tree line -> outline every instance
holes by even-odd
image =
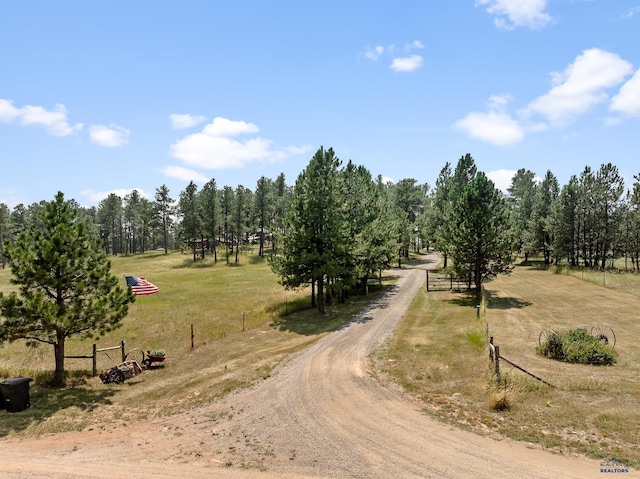
[[[446,267],[478,290],[484,278],[509,271],[515,252],[526,258],[542,256],[544,263],[603,268],[624,257],[625,267],[640,271],[640,181],[637,175],[631,189],[626,191],[617,167],[608,162],[596,170],[587,167],[562,187],[550,170],[540,181],[531,170],[519,169],[504,194],[476,167],[474,159],[467,153],[454,164],[446,162],[432,188],[410,177],[391,184],[350,161],[344,166],[332,149],[320,148],[291,187],[282,173],[274,180],[261,176],[253,191],[241,185],[218,187],[214,178],[200,188],[192,181],[174,199],[165,184],[156,189],[153,200],[146,199],[136,190],[122,197],[112,193],[94,207],[85,208],[70,200],[90,232],[100,238],[105,255],[134,254],[152,250],[187,249],[196,261],[209,255],[237,261],[242,245],[253,242],[262,256],[269,250],[273,267],[286,287],[312,284],[312,302],[321,301],[325,288],[338,299],[354,287],[365,287],[368,278],[414,251],[433,246],[444,255]],[[30,226],[47,203],[43,201],[28,206],[18,205],[12,210],[0,202],[0,255],[5,266],[5,241],[11,242]]]

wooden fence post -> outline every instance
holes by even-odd
[[[95,342],[93,345],[93,352],[92,354],[93,358],[92,372],[93,376],[96,376],[97,372],[97,346]]]
[[[194,349],[194,328],[192,323],[191,326],[191,349]]]
[[[499,346],[495,345],[495,356],[494,360],[495,368],[495,377],[496,381],[500,381],[500,370],[499,361],[500,357],[499,350]]]
[[[121,350],[122,362],[124,362],[126,358],[125,346],[125,342],[124,338],[121,342]]]

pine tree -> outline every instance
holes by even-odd
[[[487,177],[484,173],[480,172],[466,185],[454,206],[453,215],[457,227],[453,232],[452,254],[455,268],[458,277],[468,277],[470,282],[474,283],[477,299],[481,298],[483,281],[490,276],[510,272],[512,239],[509,227],[510,223],[509,213],[502,194]]]
[[[135,300],[130,290],[124,289],[110,270],[110,264],[98,238],[88,233],[85,223],[78,221],[78,212],[59,192],[52,202],[46,203],[38,216],[39,221],[32,223],[27,230],[18,235],[13,244],[8,244],[5,252],[13,275],[12,283],[18,285],[19,291],[5,296],[0,292],[0,341],[11,341],[23,339],[31,346],[46,343],[54,346],[55,362],[54,385],[63,385],[65,380],[64,360],[66,339],[73,336],[84,338],[97,337],[120,326],[122,320],[128,312],[128,303]]]
[[[340,161],[332,149],[325,150],[321,147],[312,158],[308,166],[298,177],[294,186],[292,202],[286,216],[282,255],[271,259],[272,268],[280,277],[281,284],[288,288],[296,288],[310,282],[312,286],[312,304],[315,304],[314,286],[317,286],[317,311],[323,315],[325,309],[324,290],[325,284],[329,279],[339,277],[340,265],[345,253],[345,241],[339,211],[339,200],[337,184],[338,171]]]

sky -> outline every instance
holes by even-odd
[[[58,191],[86,206],[95,206],[111,192],[123,197],[134,189],[150,200],[159,186],[166,185],[175,199],[192,180],[201,188],[212,177],[219,187],[240,185],[254,190],[260,176],[275,179],[282,173],[291,186],[320,146],[333,148],[340,160],[365,166],[373,175],[396,181],[408,178],[433,186],[442,168],[468,153],[500,189],[506,189],[518,168],[532,170],[540,179],[550,170],[562,186],[588,166],[595,170],[609,162],[617,166],[629,189],[640,169],[640,0],[402,0],[298,1],[286,0],[182,1],[148,0],[103,2],[26,0],[0,3],[0,201],[10,206],[52,200]]]

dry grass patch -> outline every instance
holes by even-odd
[[[478,319],[473,298],[462,293],[444,292],[420,292],[380,362],[403,386],[424,401],[424,407],[439,417],[487,433],[494,433],[539,444],[559,452],[580,452],[596,458],[616,457],[634,467],[640,467],[640,451],[636,448],[640,440],[640,386],[638,379],[640,352],[636,342],[640,335],[640,323],[637,319],[640,299],[635,295],[610,289],[567,275],[559,275],[519,265],[511,276],[502,277],[486,284],[487,294]],[[563,363],[537,355],[538,336],[543,329],[566,330],[598,323],[608,323],[616,333],[618,361],[615,366],[598,366]],[[500,348],[501,355],[555,386],[549,387],[503,362],[501,380],[496,384],[485,344],[486,330]],[[626,286],[625,291],[633,290],[637,286]]]
[[[54,368],[53,350],[48,344],[32,350],[20,342],[0,346],[0,377],[28,376],[36,379],[31,385],[31,408],[17,414],[5,414],[0,424],[0,435],[53,433],[72,430],[112,428],[136,420],[171,414],[206,404],[234,390],[268,378],[274,368],[290,355],[340,327],[377,295],[354,297],[346,304],[328,304],[326,315],[321,316],[310,306],[309,291],[287,292],[279,285],[266,260],[251,254],[241,254],[239,264],[220,261],[216,264],[209,258],[194,264],[189,255],[156,253],[112,258],[112,270],[116,275],[133,274],[145,277],[160,288],[160,293],[137,298],[121,328],[99,339],[98,348],[118,345],[124,337],[127,351],[136,347],[145,350],[164,349],[168,357],[161,367],[154,368],[120,384],[103,384],[98,377],[91,377],[91,359],[67,359],[68,386],[62,390],[44,387]],[[98,373],[122,361],[119,349],[98,354]],[[93,340],[69,340],[67,344],[67,355],[91,354]],[[11,290],[9,270],[0,271],[0,291]],[[191,324],[194,331],[194,348],[191,347]]]

